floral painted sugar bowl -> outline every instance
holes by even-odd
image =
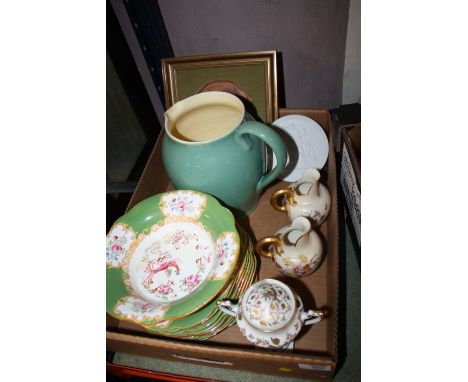
[[[273,260],[280,272],[288,276],[299,278],[306,276],[314,272],[320,265],[322,261],[323,251],[323,247],[322,242],[318,234],[311,228],[311,224],[309,220],[303,217],[298,217],[289,225],[282,228],[273,236],[260,239],[255,246],[256,250],[259,255]]]
[[[317,310],[304,311],[302,302],[298,295],[284,283],[273,279],[264,279],[250,286],[240,298],[237,305],[228,300],[218,301],[218,306],[223,312],[236,317],[237,324],[244,337],[250,342],[259,347],[274,349],[286,349],[298,334],[303,326],[316,323],[324,319],[324,312]]]

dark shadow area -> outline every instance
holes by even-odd
[[[118,76],[123,86],[134,111],[147,138],[151,149],[161,129],[155,112],[148,95],[140,74],[119,23],[110,3],[107,0],[106,5],[106,36],[107,40],[106,49],[115,67]]]
[[[127,0],[123,3],[126,10],[146,62],[160,98],[163,105],[165,105],[165,96],[163,87],[163,83],[161,59],[166,58],[174,57],[172,46],[169,37],[159,6],[158,1],[146,0]]]
[[[339,296],[338,301],[338,317],[337,338],[338,336],[337,350],[338,356],[335,374],[343,367],[347,356],[347,341],[346,318],[347,309],[346,270],[346,233],[344,210],[344,198],[342,197],[341,190],[339,190],[337,200],[338,204],[337,208],[338,212],[338,248],[340,259],[338,270]],[[336,147],[336,138],[338,131],[338,119],[336,109],[332,111],[332,120],[331,133]],[[337,187],[340,188],[340,175],[339,170],[340,166],[337,165]],[[336,153],[336,162],[340,164],[340,153]]]
[[[338,200],[338,229],[340,234],[339,237],[338,249],[341,259],[338,271],[339,292],[338,313],[338,338],[339,340],[337,345],[338,357],[336,372],[343,366],[347,356],[347,334],[346,325],[347,303],[347,292],[346,287],[347,283],[346,270],[346,236],[345,234],[346,230],[345,223],[343,199],[339,197]]]
[[[278,104],[278,108],[286,108],[286,98],[284,82],[284,73],[283,56],[282,52],[277,52],[276,56],[277,62],[277,92]]]
[[[264,123],[259,116],[255,106],[254,105],[250,100],[245,98],[246,97],[239,96],[238,97],[242,102],[244,105],[246,112],[252,116],[252,118],[259,122],[260,122]]]
[[[314,309],[320,309],[316,305],[315,299],[313,295],[307,286],[302,280],[298,278],[294,278],[286,276],[280,276],[274,278],[280,281],[292,288],[297,294],[300,298],[303,304],[304,310]],[[309,332],[313,325],[304,325],[296,338],[298,340]]]
[[[357,236],[355,232],[354,226],[349,215],[349,213],[347,213],[344,218],[350,234],[350,237],[351,241],[355,254],[359,269],[360,271],[361,267],[361,250]],[[344,195],[340,189],[341,197],[344,198]],[[348,212],[347,205],[346,207],[346,212]]]
[[[108,233],[113,224],[118,218],[122,216],[130,200],[132,193],[120,193],[118,194],[106,194],[106,233]]]
[[[319,237],[322,243],[323,250],[322,255],[322,259],[317,269],[319,269],[321,265],[322,265],[326,258],[328,253],[327,247],[327,241],[324,234],[317,228],[319,227],[315,228],[312,228],[314,231]]]
[[[109,382],[145,382],[164,381],[168,381],[168,379],[161,379],[153,377],[149,378],[134,376],[118,376],[113,374],[107,371],[106,376],[106,381]]]
[[[341,177],[341,166],[343,150],[336,152],[337,170],[338,197],[340,204],[340,213],[342,213],[342,226],[340,229],[345,230],[347,225],[349,230],[351,242],[355,253],[360,271],[361,265],[361,249],[350,215],[344,192],[340,181]],[[361,123],[361,108],[360,104],[349,104],[347,105],[342,105],[332,111],[332,121],[335,146],[338,144],[337,137],[339,133],[339,129],[341,125],[348,125],[354,123]],[[359,162],[360,160],[360,141],[359,143]]]
[[[240,226],[244,229],[247,234],[252,240],[256,240],[255,235],[252,229],[250,224],[250,220],[249,216],[247,216],[243,215],[243,216],[236,218],[237,221]]]
[[[274,131],[281,137],[284,142],[286,146],[287,152],[287,161],[285,166],[283,170],[278,177],[284,178],[292,172],[297,164],[299,159],[299,152],[298,147],[296,143],[289,133],[285,131],[274,126],[271,126]],[[273,161],[268,160],[270,169],[273,165]]]
[[[139,179],[141,175],[161,128],[138,69],[114,11],[109,1],[106,1],[106,51],[124,91],[120,96],[109,91],[114,88],[108,86],[108,102],[116,106],[111,109],[107,108],[107,129],[108,141],[106,151],[115,150],[112,143],[127,144],[125,134],[115,132],[113,123],[123,123],[114,115],[110,114],[120,103],[127,100],[137,120],[137,126],[131,127],[144,134],[144,143],[136,159],[132,159],[132,164],[127,162],[130,169],[128,176],[124,179],[107,179],[107,189],[115,189],[115,191],[106,195],[106,231],[108,231],[115,220],[123,214],[130,199],[133,190],[126,190],[121,193],[118,189],[118,183],[135,182]],[[108,77],[106,81],[111,81],[113,77]],[[126,109],[120,108],[121,113]]]

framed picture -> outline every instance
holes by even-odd
[[[278,118],[277,80],[276,51],[254,51],[236,53],[182,57],[162,59],[162,66],[166,107],[168,108],[178,101],[203,91],[216,90],[228,91],[238,96],[243,100],[247,111],[257,119],[269,124]]]

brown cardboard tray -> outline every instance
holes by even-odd
[[[337,184],[335,154],[331,137],[331,124],[329,111],[319,109],[280,109],[280,116],[291,114],[300,114],[312,118],[322,126],[328,135],[330,146],[328,162],[321,172],[322,180],[330,190],[332,202],[329,218],[320,228],[320,233],[325,245],[325,258],[319,269],[311,275],[301,279],[293,279],[282,276],[270,260],[262,258],[259,278],[275,278],[280,279],[295,289],[301,297],[307,309],[320,308],[328,310],[328,318],[314,325],[305,327],[296,340],[292,351],[281,352],[255,348],[240,333],[236,325],[204,342],[185,341],[150,335],[135,325],[117,320],[107,314],[107,350],[147,356],[168,360],[187,362],[289,377],[330,380],[334,374],[338,356],[337,351],[338,301],[338,266],[339,262],[338,241]],[[290,223],[287,214],[276,211],[269,204],[270,195],[278,189],[286,187],[287,183],[283,181],[277,181],[264,191],[257,209],[247,218],[239,222],[255,239],[274,234],[279,228]],[[162,134],[161,134],[150,157],[130,203],[128,209],[148,197],[173,188],[164,169],[161,156]]]
[[[347,214],[346,215],[347,219],[350,223],[359,247],[361,246],[361,123],[340,125],[338,130],[336,142],[338,182],[343,194],[339,196],[343,196],[346,207]]]
[[[352,124],[342,125],[339,128],[337,146],[337,151],[341,151],[344,145],[347,149],[348,150],[353,170],[354,171],[359,189],[360,189],[361,177],[361,123]]]

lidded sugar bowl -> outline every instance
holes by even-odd
[[[241,332],[248,341],[259,347],[277,349],[286,349],[290,343],[299,333],[303,325],[309,325],[321,321],[324,317],[324,312],[319,310],[311,310],[305,311],[300,297],[287,285],[277,280],[271,279],[264,279],[250,286],[240,298],[238,304],[225,300],[219,301],[218,306],[223,312],[236,317],[237,324]]]

